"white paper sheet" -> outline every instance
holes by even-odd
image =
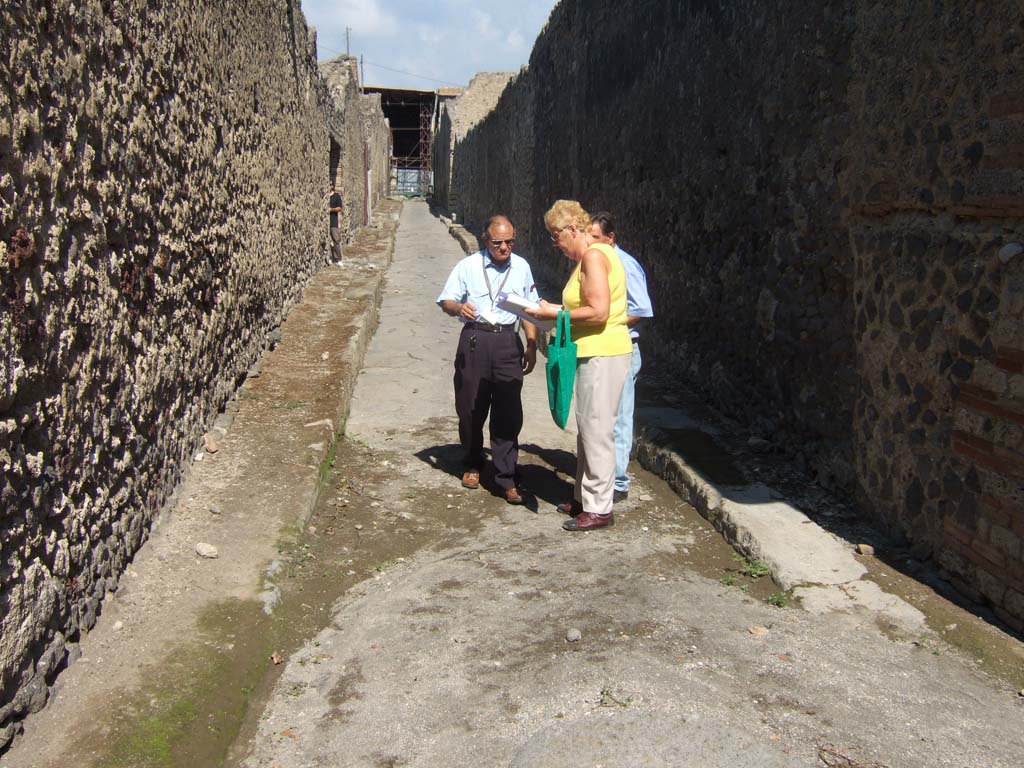
[[[528,322],[532,323],[544,331],[550,331],[554,329],[555,323],[554,319],[547,319],[541,320],[533,318],[527,314],[524,310],[539,307],[538,303],[524,298],[514,294],[509,294],[505,292],[500,292],[497,297],[496,306],[515,315]]]

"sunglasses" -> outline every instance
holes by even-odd
[[[501,247],[502,245],[506,245],[511,248],[515,242],[515,238],[509,238],[511,239],[499,240],[489,240],[490,244],[496,247]]]

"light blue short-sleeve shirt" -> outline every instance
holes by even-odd
[[[445,299],[463,303],[470,302],[476,307],[478,321],[500,324],[514,324],[518,319],[515,315],[496,306],[497,297],[500,291],[537,302],[539,298],[530,266],[524,259],[513,253],[501,268],[493,262],[488,252],[480,251],[464,258],[454,267],[436,301],[439,306]],[[470,322],[460,317],[460,322]]]
[[[621,261],[626,275],[627,289],[627,316],[649,318],[654,316],[652,303],[648,292],[645,272],[637,260],[631,255],[616,245],[615,250]],[[631,326],[630,335],[632,339],[638,339],[639,333],[636,326]]]

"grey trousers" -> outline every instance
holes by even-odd
[[[575,393],[575,404],[578,434],[577,443],[577,466],[574,490],[574,498],[585,512],[602,515],[612,512],[616,462],[614,431],[617,412],[626,377],[630,370],[632,354],[624,354],[619,356],[579,358],[577,366]]]
[[[330,235],[332,243],[332,248],[331,248],[333,260],[336,262],[342,261],[342,245],[343,237],[341,227],[330,227]]]

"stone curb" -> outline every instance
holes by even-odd
[[[462,225],[455,222],[450,213],[435,212],[441,222],[447,226],[449,234],[457,241],[458,241],[466,254],[477,252],[482,247],[477,236]]]
[[[465,253],[470,254],[478,251],[480,246],[478,237],[462,226],[457,224],[449,224],[449,232],[461,245]]]
[[[685,414],[674,409],[656,409],[657,417],[646,424],[639,411],[635,416],[638,433],[634,441],[634,456],[641,466],[665,480],[681,499],[692,506],[720,532],[725,540],[747,559],[764,561],[775,583],[801,600],[805,608],[812,612],[843,611],[864,608],[880,612],[909,631],[917,631],[924,625],[925,615],[909,604],[880,590],[875,584],[862,579],[868,569],[854,557],[851,545],[823,529],[764,485],[758,484],[718,487],[706,479],[677,452],[658,444],[656,437],[669,423],[694,428],[702,427]],[[439,217],[467,254],[479,249],[477,237],[442,213]]]
[[[748,558],[764,561],[771,570],[773,579],[786,591],[805,585],[838,585],[857,580],[866,573],[866,569],[839,539],[818,526],[801,512],[778,498],[765,486],[757,484],[718,487],[707,480],[674,450],[660,445],[653,439],[658,427],[644,424],[635,442],[636,457],[642,466],[663,478],[677,494],[709,521],[738,552]]]
[[[282,347],[302,348],[289,333],[290,329],[301,340],[305,335],[305,326],[314,324],[326,315],[344,312],[350,324],[343,348],[328,364],[310,366],[308,360],[291,363],[305,383],[323,380],[323,394],[320,402],[314,402],[309,409],[296,410],[289,429],[306,429],[312,442],[308,447],[313,456],[301,465],[290,464],[293,490],[288,510],[282,509],[278,519],[286,521],[290,518],[303,527],[314,511],[322,488],[321,465],[327,460],[344,431],[356,382],[369,344],[379,323],[379,313],[386,273],[392,261],[397,220],[393,226],[376,220],[371,227],[359,230],[347,248],[371,246],[378,254],[378,260],[371,274],[345,284],[335,280],[317,281],[307,287],[302,302],[292,310],[282,327],[283,332]],[[281,463],[288,463],[288,456],[279,456]],[[299,354],[307,358],[306,350],[298,349]],[[380,235],[370,229],[385,229]],[[308,317],[303,314],[316,312],[316,317]],[[340,269],[350,268],[347,262]]]
[[[826,531],[762,484],[717,487],[706,479],[675,451],[658,444],[659,425],[651,423],[641,425],[634,444],[636,460],[647,470],[663,478],[681,498],[692,506],[720,532],[725,540],[747,559],[764,561],[774,582],[799,599],[806,610],[815,613],[868,609],[886,615],[890,622],[909,632],[919,632],[925,625],[925,615],[901,599],[885,593],[872,582],[864,580],[868,569],[853,556],[852,546]]]

